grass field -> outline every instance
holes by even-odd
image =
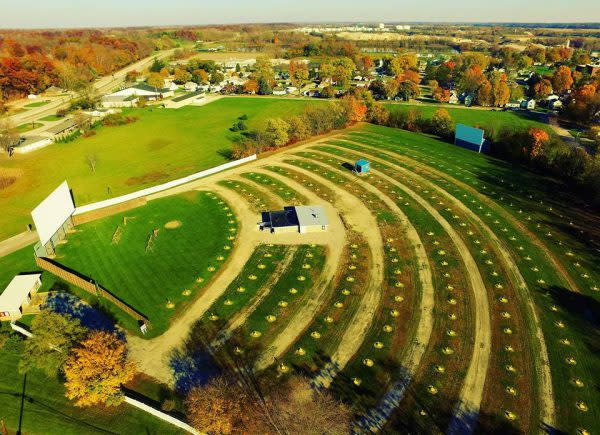
[[[503,127],[511,128],[530,127],[535,126],[546,130],[551,133],[552,131],[547,124],[536,119],[525,112],[493,110],[482,110],[470,108],[462,108],[444,107],[450,114],[456,123],[462,123],[473,126],[479,126],[489,132],[498,130]],[[406,111],[414,109],[420,111],[425,118],[430,118],[438,108],[436,105],[426,105],[388,104],[389,111]]]
[[[60,246],[57,252],[57,262],[95,280],[102,286],[150,319],[152,327],[147,336],[158,335],[167,328],[169,319],[190,300],[200,292],[203,286],[225,261],[233,246],[233,242],[227,239],[234,236],[237,225],[236,219],[225,204],[218,197],[202,192],[191,192],[184,194],[151,201],[147,205],[102,219],[78,226],[77,231],[69,236],[68,243]],[[151,249],[147,249],[149,237],[157,230]],[[119,312],[113,314],[123,321]],[[175,307],[166,307],[170,301]]]
[[[15,177],[14,182],[0,191],[0,240],[27,229],[25,224],[30,221],[30,211],[66,178],[73,191],[76,204],[81,205],[119,195],[181,177],[228,161],[230,146],[241,135],[228,130],[239,116],[247,115],[249,129],[257,126],[267,118],[278,114],[300,112],[309,102],[302,100],[286,100],[266,98],[241,98],[233,97],[222,99],[201,107],[186,107],[175,110],[166,110],[154,108],[132,109],[126,113],[140,118],[137,122],[123,126],[98,128],[96,135],[89,138],[80,138],[68,143],[56,144],[33,153],[13,156],[0,155],[0,177]],[[86,161],[87,156],[93,156],[97,163],[95,172],[91,171]]]
[[[39,101],[31,103],[30,103],[24,106],[24,107],[28,108],[32,108],[41,107],[46,105],[50,103],[50,101]]]
[[[57,121],[64,118],[55,115],[49,115],[39,119],[39,121],[44,121],[48,122]]]
[[[35,129],[39,128],[43,126],[43,124],[38,122],[34,122],[36,123],[28,123],[22,124],[17,126],[17,131],[20,133],[24,133],[29,131]]]
[[[49,378],[44,374],[35,370],[29,373],[26,379],[18,372],[19,353],[15,351],[4,349],[0,351],[0,371],[2,375],[0,382],[0,420],[4,421],[10,433],[15,433],[19,427],[19,417],[22,411],[21,433],[34,434],[50,434],[73,435],[99,433],[145,433],[149,434],[180,433],[172,426],[146,413],[125,405],[114,408],[99,407],[83,409],[72,406],[64,395],[64,387],[58,379]],[[21,400],[24,391],[25,399]]]

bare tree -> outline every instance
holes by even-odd
[[[91,126],[91,116],[87,115],[82,111],[80,110],[75,112],[73,116],[73,120],[78,128],[84,131],[87,131]]]
[[[97,164],[97,159],[96,155],[92,153],[88,153],[86,156],[86,162],[92,173],[95,173],[96,168]]]
[[[8,151],[10,147],[14,145],[18,142],[19,136],[18,131],[15,127],[13,123],[7,118],[0,120],[0,150]]]

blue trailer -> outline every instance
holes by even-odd
[[[355,164],[355,170],[357,174],[369,173],[370,169],[370,162],[364,159],[359,159]]]

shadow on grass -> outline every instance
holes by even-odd
[[[116,331],[114,319],[105,313],[83,301],[73,294],[60,292],[51,294],[48,298],[44,307],[60,314],[66,314],[79,320],[83,327],[93,330],[99,330],[112,332]]]
[[[104,298],[115,305],[120,309],[124,310],[123,308],[118,306],[115,302],[116,301],[143,318],[148,320],[146,316],[138,311],[133,307],[106,289],[102,284],[91,278],[75,270],[61,264],[51,259],[43,257],[43,261],[44,260],[58,268],[59,268],[91,284],[96,286],[97,289],[115,299],[112,301],[109,299]],[[86,293],[91,294],[88,290],[84,290]],[[73,285],[78,288],[80,287],[74,284]],[[49,274],[53,272],[48,271]],[[57,278],[61,278],[57,276]]]
[[[600,354],[600,302],[594,298],[583,294],[571,291],[562,287],[552,286],[541,291],[551,298],[555,305],[559,306],[559,311],[563,310],[569,315],[571,324],[570,328],[575,330],[587,346],[590,352],[595,355]]]

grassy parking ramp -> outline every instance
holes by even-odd
[[[97,281],[100,285],[150,319],[152,327],[147,336],[155,336],[166,330],[170,318],[179,310],[184,308],[194,296],[201,294],[202,288],[219,270],[232,250],[237,228],[237,220],[225,202],[211,192],[189,192],[184,194],[151,201],[145,206],[130,210],[76,227],[76,232],[70,235],[67,243],[59,247],[55,261]],[[115,312],[117,318],[122,314]]]

